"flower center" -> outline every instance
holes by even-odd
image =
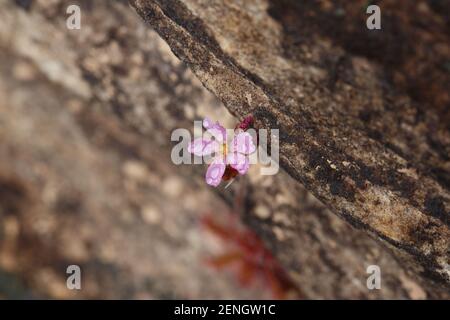
[[[225,143],[223,144],[222,145],[222,153],[224,158],[226,157],[227,153],[227,144]]]

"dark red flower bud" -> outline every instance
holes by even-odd
[[[248,129],[253,125],[254,119],[252,115],[247,115],[236,127],[236,129],[240,129],[244,130],[244,131]]]

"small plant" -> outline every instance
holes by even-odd
[[[228,268],[234,271],[238,281],[244,287],[249,287],[259,281],[265,287],[269,289],[274,299],[300,298],[300,291],[290,279],[277,260],[265,246],[263,242],[256,233],[245,227],[240,223],[236,215],[232,214],[227,224],[220,223],[213,218],[211,214],[203,216],[201,221],[206,230],[218,237],[223,241],[226,247],[226,252],[218,256],[213,257],[207,260],[208,265],[218,270]]]
[[[193,154],[199,156],[210,156],[214,154],[214,157],[207,170],[205,178],[206,183],[212,186],[217,187],[222,180],[229,180],[237,176],[238,174],[243,175],[248,171],[250,164],[249,159],[249,155],[256,151],[256,146],[251,135],[244,131],[249,128],[253,121],[253,117],[249,116],[236,126],[233,139],[230,145],[227,141],[227,130],[218,122],[213,123],[210,119],[206,118],[203,121],[203,126],[211,136],[210,139],[202,137],[196,139],[191,142],[188,147],[188,151]]]

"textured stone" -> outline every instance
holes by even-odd
[[[282,167],[335,213],[357,228],[364,230],[396,251],[396,255],[406,257],[408,267],[448,287],[450,283],[450,235],[449,222],[450,202],[449,183],[450,179],[448,109],[441,107],[449,102],[448,91],[441,81],[432,81],[433,77],[448,81],[450,76],[443,66],[449,51],[449,38],[444,17],[431,1],[403,6],[394,1],[383,2],[383,31],[377,34],[364,29],[364,1],[328,3],[327,7],[318,2],[306,3],[296,1],[142,0],[131,0],[131,4],[142,18],[164,38],[177,56],[189,66],[207,88],[220,98],[230,112],[239,117],[253,113],[257,128],[277,128],[281,131],[280,154]],[[423,29],[415,25],[412,18],[419,15],[427,27]],[[421,61],[421,72],[415,65]],[[436,67],[436,60],[443,64]],[[429,89],[435,93],[428,96]]]

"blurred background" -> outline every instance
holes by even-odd
[[[408,273],[389,251],[361,232],[354,229],[331,213],[318,201],[283,171],[275,176],[260,176],[255,168],[228,188],[211,189],[203,181],[205,166],[174,166],[170,159],[171,147],[170,134],[174,128],[193,129],[193,121],[209,117],[232,129],[238,122],[174,55],[154,31],[147,27],[125,1],[0,0],[0,298],[131,298],[142,299],[191,298],[263,299],[270,298],[402,298],[406,299],[449,298],[445,289],[428,288]],[[375,262],[383,268],[383,290],[368,291],[366,285],[366,266]],[[82,9],[82,26],[80,30],[66,29],[66,7],[77,3]],[[82,273],[82,290],[68,290],[66,268],[71,264],[80,265]],[[288,223],[292,218],[302,222],[294,227]]]

